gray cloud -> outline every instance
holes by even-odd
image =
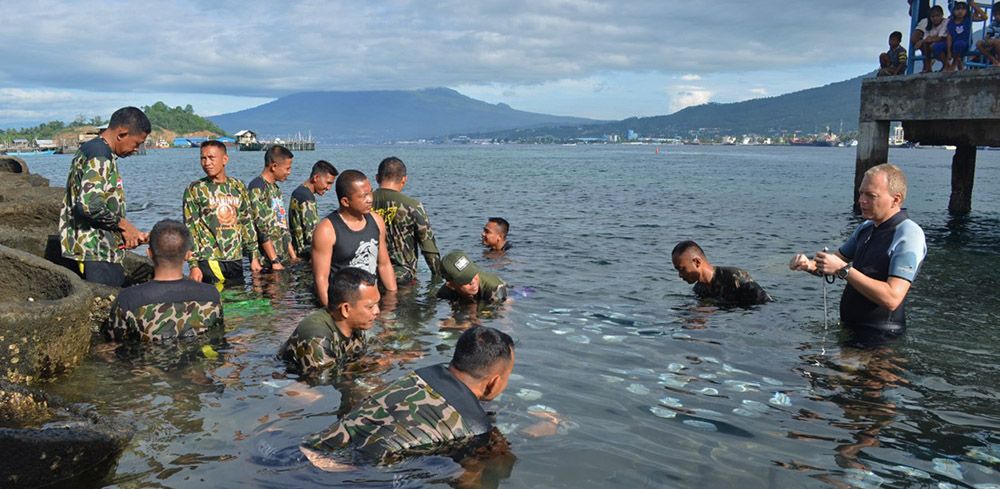
[[[272,97],[303,90],[358,89],[399,89],[441,86],[502,84],[524,86],[617,72],[655,72],[699,75],[799,68],[832,63],[864,63],[875,59],[889,31],[904,30],[907,19],[904,2],[838,1],[656,1],[603,2],[576,0],[454,1],[337,2],[314,0],[285,5],[279,2],[221,1],[205,7],[201,2],[33,2],[5,1],[5,27],[0,33],[0,87],[35,86],[121,92],[190,92]]]

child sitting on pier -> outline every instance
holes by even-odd
[[[986,20],[987,16],[984,10],[976,4],[974,0],[970,0],[969,4],[962,2],[956,2],[952,11],[952,15],[948,22],[947,29],[947,57],[941,60],[945,63],[943,71],[964,70],[964,57],[969,50],[972,31],[972,22]],[[972,16],[967,15],[970,4],[975,11]],[[934,50],[937,54],[938,48],[936,44]]]
[[[944,64],[945,62],[943,58],[946,47],[947,29],[947,24],[944,20],[944,12],[941,6],[936,5],[930,8],[929,17],[920,21],[916,29],[919,32],[923,33],[922,37],[918,40],[914,42],[914,50],[920,50],[923,57],[923,66],[922,73],[927,73],[932,71],[932,65],[935,58],[940,58]],[[940,57],[938,54],[939,51],[938,46],[940,46]]]
[[[903,74],[907,65],[907,54],[906,49],[900,46],[902,39],[902,35],[900,31],[895,31],[890,34],[888,42],[889,46],[889,50],[881,54],[879,59],[880,63],[880,68],[876,76],[891,76]]]
[[[988,58],[993,66],[1000,66],[1000,2],[993,3],[991,14],[991,21],[984,31],[984,38],[977,42],[978,49],[982,54]]]

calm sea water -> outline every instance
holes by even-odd
[[[513,304],[471,319],[510,332],[517,340],[517,364],[508,391],[491,405],[510,445],[510,452],[461,465],[448,458],[431,457],[343,474],[323,473],[293,457],[299,438],[333,424],[343,401],[350,404],[411,369],[449,360],[457,333],[450,328],[471,318],[432,298],[436,287],[425,272],[418,287],[400,292],[398,307],[387,307],[377,328],[392,349],[420,353],[419,358],[310,385],[286,376],[274,353],[312,306],[305,283],[293,273],[227,293],[226,337],[208,357],[195,346],[161,349],[141,357],[95,348],[85,364],[50,388],[68,399],[134,419],[139,429],[110,484],[117,487],[419,487],[423,486],[584,487],[994,487],[1000,480],[1000,411],[997,387],[1000,262],[1000,152],[979,152],[972,217],[956,220],[947,216],[951,152],[939,150],[893,150],[889,155],[910,177],[909,213],[926,231],[930,252],[909,297],[909,332],[900,342],[871,352],[840,345],[835,320],[842,284],[829,286],[831,327],[825,330],[821,279],[786,270],[790,255],[840,245],[858,222],[850,212],[855,151],[835,148],[664,146],[658,155],[652,146],[418,146],[325,148],[299,154],[284,190],[286,198],[319,157],[373,176],[378,161],[392,153],[404,159],[410,171],[409,193],[425,202],[442,251],[461,247],[479,258],[478,234],[489,215],[510,220],[513,249],[504,260],[478,259],[517,288]],[[181,194],[187,183],[201,176],[196,150],[164,150],[122,161],[131,219],[146,229],[163,217],[181,218]],[[753,310],[723,310],[700,306],[670,266],[669,250],[681,239],[697,239],[715,264],[745,267],[777,301]],[[262,153],[233,153],[228,172],[249,182],[262,168]],[[31,169],[63,185],[69,156],[30,159]],[[556,411],[564,421],[552,436],[532,437],[523,431],[544,410]],[[321,212],[335,209],[334,196],[320,198]]]

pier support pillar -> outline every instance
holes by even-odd
[[[968,145],[958,145],[952,161],[951,184],[951,192],[948,209],[950,214],[955,216],[968,215],[971,211],[971,202],[974,178],[977,150],[976,146]]]
[[[865,121],[859,122],[859,129],[853,197],[853,213],[860,213],[858,202],[859,188],[865,172],[872,167],[888,161],[888,143],[890,122],[886,120],[879,120],[875,121]]]

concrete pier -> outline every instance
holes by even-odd
[[[971,211],[977,146],[1000,146],[1000,70],[986,69],[949,73],[935,73],[866,79],[862,85],[858,143],[853,201],[854,211],[859,212],[857,201],[859,187],[865,171],[872,166],[888,161],[888,137],[890,121],[901,121],[906,141],[923,145],[955,145],[957,149],[952,161],[952,185],[949,212],[955,215],[965,215]]]

